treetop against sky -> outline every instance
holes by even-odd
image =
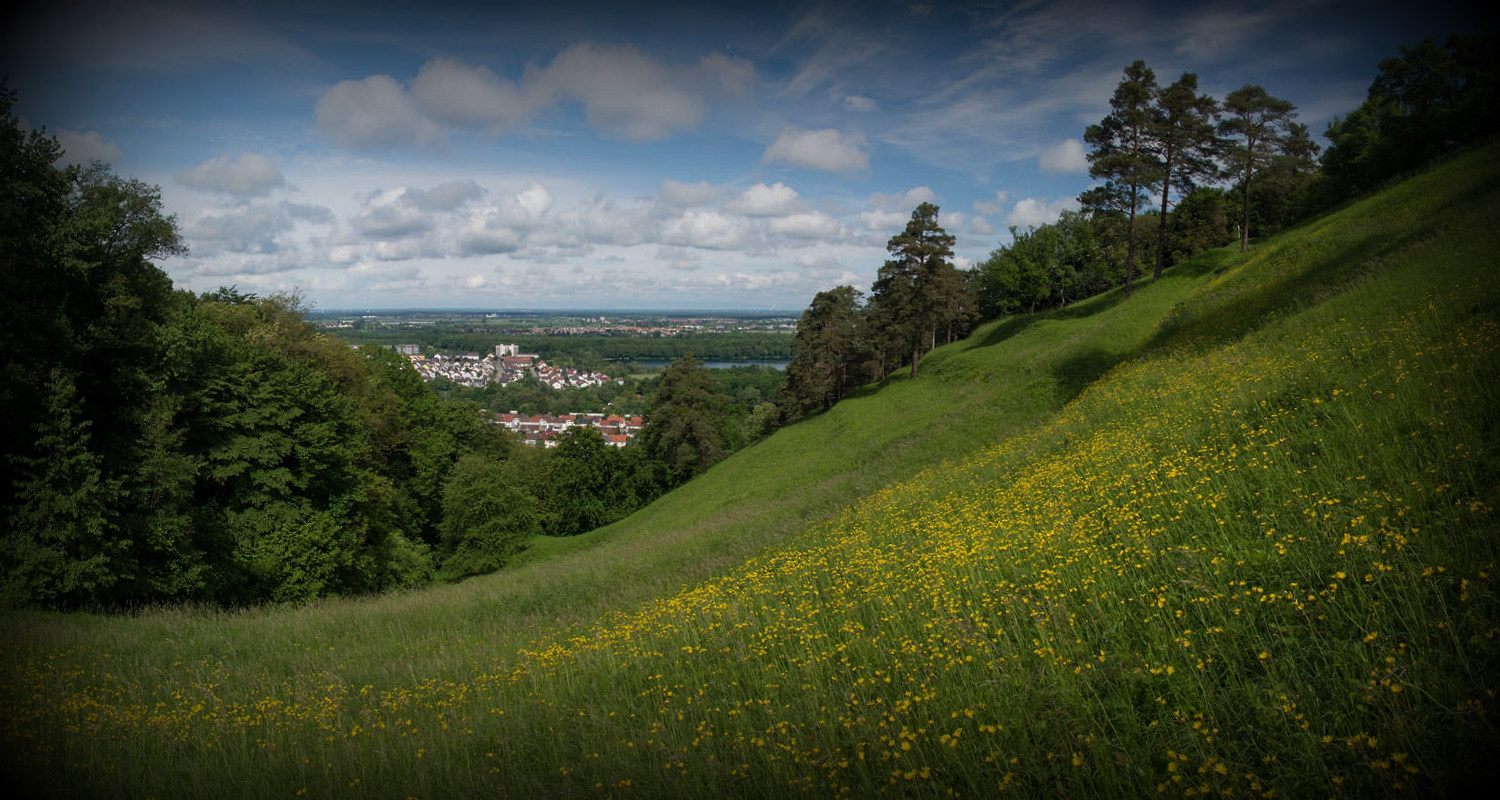
[[[1425,37],[1477,31],[1477,20],[1444,3],[1323,2],[782,3],[682,4],[643,11],[616,3],[500,4],[104,2],[60,1],[9,14],[0,50],[20,116],[57,136],[71,161],[107,160],[121,173],[158,184],[191,252],[162,263],[179,286],[199,291],[233,283],[248,292],[300,289],[315,306],[802,309],[814,293],[841,283],[870,285],[890,239],[921,201],[936,203],[962,268],[1009,240],[1008,227],[1049,223],[1091,184],[1081,135],[1104,115],[1123,66],[1142,58],[1166,83],[1194,71],[1202,91],[1220,97],[1250,82],[1292,102],[1314,133],[1361,103],[1380,60]]]

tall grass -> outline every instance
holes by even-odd
[[[632,519],[498,575],[421,593],[234,614],[178,609],[121,617],[7,615],[0,731],[12,773],[33,793],[168,796],[734,795],[1097,795],[1360,796],[1467,792],[1491,776],[1499,739],[1491,714],[1500,665],[1495,584],[1500,329],[1495,148],[1489,148],[1255,248],[1248,255],[1213,253],[1137,293],[996,324],[932,356],[918,381],[893,380],[750,448]]]

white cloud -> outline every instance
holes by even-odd
[[[522,209],[533,219],[538,219],[552,207],[553,197],[550,191],[533,178],[526,188],[515,196],[516,203]]]
[[[909,216],[910,212],[923,202],[936,203],[939,199],[935,192],[929,187],[924,185],[912,188],[903,193],[884,194],[880,193],[872,193],[868,199],[868,204],[873,208],[885,211],[902,212],[903,219]]]
[[[662,202],[672,206],[685,207],[705,205],[715,202],[718,198],[720,193],[718,189],[705,182],[686,183],[668,179],[664,179],[661,183],[659,197]]]
[[[876,110],[877,106],[875,101],[870,98],[858,95],[846,95],[843,99],[843,104],[846,110],[858,112],[870,112]]]
[[[837,257],[823,253],[805,253],[798,255],[794,262],[797,266],[809,269],[826,270],[836,268],[842,264]]]
[[[1050,203],[1032,198],[1026,198],[1016,203],[1007,219],[1007,224],[1022,228],[1034,227],[1055,222],[1063,211],[1078,210],[1080,206],[1076,198],[1069,197],[1055,200]]]
[[[216,192],[243,198],[265,196],[275,189],[285,185],[285,180],[278,168],[268,159],[256,153],[244,153],[236,159],[230,159],[227,155],[214,158],[179,174],[176,180],[186,187],[206,192]]]
[[[100,133],[92,130],[82,133],[61,129],[56,132],[55,136],[63,152],[58,161],[64,165],[87,164],[93,161],[112,162],[121,158],[121,151],[114,143],[105,141]]]
[[[407,189],[404,194],[404,198],[415,206],[425,211],[453,211],[483,196],[486,191],[474,181],[469,179],[441,184],[428,190]]]
[[[848,172],[869,170],[869,159],[865,149],[867,142],[862,134],[843,134],[832,128],[804,132],[788,125],[762,156],[762,163],[782,163],[797,167],[833,172]]]
[[[983,214],[999,214],[1003,212],[1007,204],[1008,196],[1006,192],[1002,190],[996,192],[994,201],[977,201],[973,203],[973,209],[976,213]]]
[[[529,65],[518,81],[502,78],[483,65],[469,66],[448,57],[430,60],[421,67],[409,91],[389,76],[377,75],[338,84],[317,102],[318,129],[338,143],[354,146],[385,145],[443,145],[447,128],[473,128],[497,135],[528,127],[537,114],[563,101],[580,103],[591,126],[601,132],[633,143],[659,140],[681,130],[695,130],[706,116],[710,98],[745,95],[756,74],[749,61],[712,53],[690,66],[669,65],[628,46],[580,42],[561,51],[544,67]]]
[[[497,77],[486,66],[468,67],[453,59],[437,58],[425,63],[412,83],[410,94],[415,106],[434,120],[451,126],[476,126],[497,133],[519,129],[529,124],[534,114],[553,101],[548,92],[539,86],[525,92],[514,83]]]
[[[792,213],[802,206],[800,197],[796,191],[781,182],[777,182],[769,186],[763,183],[754,185],[732,200],[726,205],[727,209],[736,213],[754,216],[778,216]]]
[[[283,235],[292,231],[300,223],[332,225],[334,220],[333,212],[322,206],[282,202],[277,204],[251,204],[205,210],[183,228],[183,234],[194,256],[209,256],[227,253],[250,254],[271,254],[297,250],[297,245],[284,239]]]
[[[865,229],[873,231],[883,231],[903,229],[911,214],[894,211],[866,211],[859,214],[859,220]]]
[[[805,212],[777,218],[770,220],[767,226],[772,232],[802,239],[832,239],[838,236],[840,229],[838,222],[823,212]]]
[[[732,250],[743,246],[747,239],[747,232],[742,222],[715,211],[688,211],[681,217],[668,223],[662,230],[662,241],[669,244],[707,249]]]
[[[476,214],[456,234],[455,239],[458,255],[480,255],[515,252],[522,247],[522,238],[520,233],[505,224],[498,216],[491,214]]]
[[[432,255],[438,251],[435,240],[404,244],[398,247],[391,243],[422,239],[438,232],[440,225],[456,218],[466,218],[469,224],[459,227],[458,248],[462,253],[471,247],[481,247],[475,252],[497,252],[472,243],[490,240],[474,232],[507,227],[516,218],[525,219],[530,216],[519,204],[516,196],[503,197],[498,206],[507,210],[497,223],[491,224],[485,217],[488,209],[465,211],[486,194],[486,190],[471,179],[443,183],[426,190],[407,187],[376,191],[365,196],[360,209],[350,220],[352,232],[357,239],[371,240],[386,245],[378,249],[377,258],[388,259]],[[550,205],[550,194],[545,201]]]
[[[976,216],[970,219],[968,225],[968,232],[977,235],[991,235],[995,233],[995,228],[984,217]]]
[[[496,204],[471,210],[455,236],[455,244],[460,255],[513,253],[525,247],[527,232],[537,224],[553,205],[553,194],[537,180],[531,179],[523,190],[513,195],[503,196]]]
[[[348,80],[338,83],[318,100],[314,108],[318,131],[340,145],[359,147],[409,145],[443,148],[447,138],[441,127],[423,115],[401,84],[386,75],[374,75],[359,81]]]
[[[1083,173],[1088,171],[1088,163],[1082,143],[1075,139],[1065,139],[1050,146],[1043,150],[1038,159],[1039,169],[1045,173]]]
[[[669,269],[683,272],[694,271],[702,267],[702,258],[699,253],[689,248],[669,246],[661,246],[655,256],[656,260],[666,263]]]
[[[283,210],[275,206],[262,204],[208,210],[184,228],[184,234],[190,244],[193,253],[206,256],[221,253],[274,253],[279,249],[278,236],[292,230],[295,223]]]
[[[601,193],[589,199],[582,207],[569,208],[553,215],[550,224],[532,231],[527,243],[538,246],[573,246],[587,244],[628,246],[654,240],[657,223],[651,216],[649,205],[642,203],[619,206]]]
[[[664,138],[676,130],[695,130],[707,111],[707,96],[724,94],[737,95],[747,90],[755,74],[750,62],[717,54],[706,56],[694,67],[672,67],[643,54],[635,48],[582,42],[560,52],[548,67],[534,74],[537,85],[582,103],[589,121],[595,128],[629,141],[643,142]]]
[[[377,242],[372,250],[375,258],[385,261],[404,261],[429,256],[441,255],[423,239],[410,238],[395,240],[386,240]]]
[[[377,192],[368,197],[360,210],[351,221],[354,230],[366,238],[385,241],[400,239],[424,234],[435,227],[431,215],[421,207],[421,192],[403,188]]]
[[[335,221],[335,217],[332,211],[326,207],[310,204],[283,202],[279,204],[290,218],[296,221],[327,225],[332,225]]]

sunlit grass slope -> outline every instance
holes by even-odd
[[[705,796],[940,794],[1312,796],[1459,793],[1490,778],[1499,753],[1493,714],[1500,665],[1495,584],[1500,406],[1499,151],[1490,147],[1255,248],[1246,256],[1218,252],[1121,302],[1113,295],[1046,317],[1006,321],[931,357],[922,379],[894,381],[753,447],[628,521],[499,575],[421,594],[245,614],[159,612],[128,619],[18,615],[4,617],[2,730],[8,767],[34,792],[120,796]]]

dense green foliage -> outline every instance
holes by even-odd
[[[1401,55],[1383,60],[1366,99],[1357,109],[1329,124],[1326,135],[1332,143],[1321,163],[1328,185],[1323,188],[1333,202],[1373,190],[1388,180],[1423,166],[1436,157],[1500,131],[1500,31],[1476,35],[1453,34],[1441,47],[1431,38],[1401,50]]]
[[[853,390],[865,383],[866,377],[861,365],[867,361],[869,347],[866,315],[862,313],[860,292],[848,285],[817,293],[799,321],[793,347],[796,356],[788,367],[787,402],[791,413],[798,415],[813,410],[826,410]]]
[[[740,446],[740,432],[732,422],[731,400],[720,393],[717,379],[696,359],[689,354],[675,362],[665,373],[652,399],[647,428],[642,432],[642,445],[650,455],[664,466],[673,483],[679,483],[704,472]]]
[[[1240,248],[1245,250],[1249,243],[1253,180],[1271,167],[1278,157],[1287,154],[1301,154],[1309,159],[1315,152],[1304,126],[1294,126],[1295,105],[1288,101],[1272,96],[1261,86],[1247,85],[1226,95],[1223,107],[1225,114],[1219,124],[1226,174],[1235,176],[1241,193]]]
[[[1089,217],[1077,212],[1064,212],[1057,222],[1026,230],[1012,228],[1013,243],[996,251],[977,269],[979,293],[978,307],[991,316],[1027,313],[1064,306],[1107,290],[1120,283],[1119,271],[1113,267]]]
[[[40,133],[22,134],[5,94],[3,113],[3,237],[5,406],[0,498],[8,523],[0,538],[0,600],[9,605],[107,606],[193,600],[225,605],[300,600],[425,583],[443,559],[456,557],[454,526],[441,538],[445,487],[456,462],[466,453],[504,461],[504,441],[468,407],[441,404],[403,360],[378,347],[356,351],[308,325],[294,297],[257,298],[226,289],[200,297],[176,290],[152,260],[181,251],[172,218],[163,216],[155,189],[111,174],[104,166],[56,168],[56,142]]]

